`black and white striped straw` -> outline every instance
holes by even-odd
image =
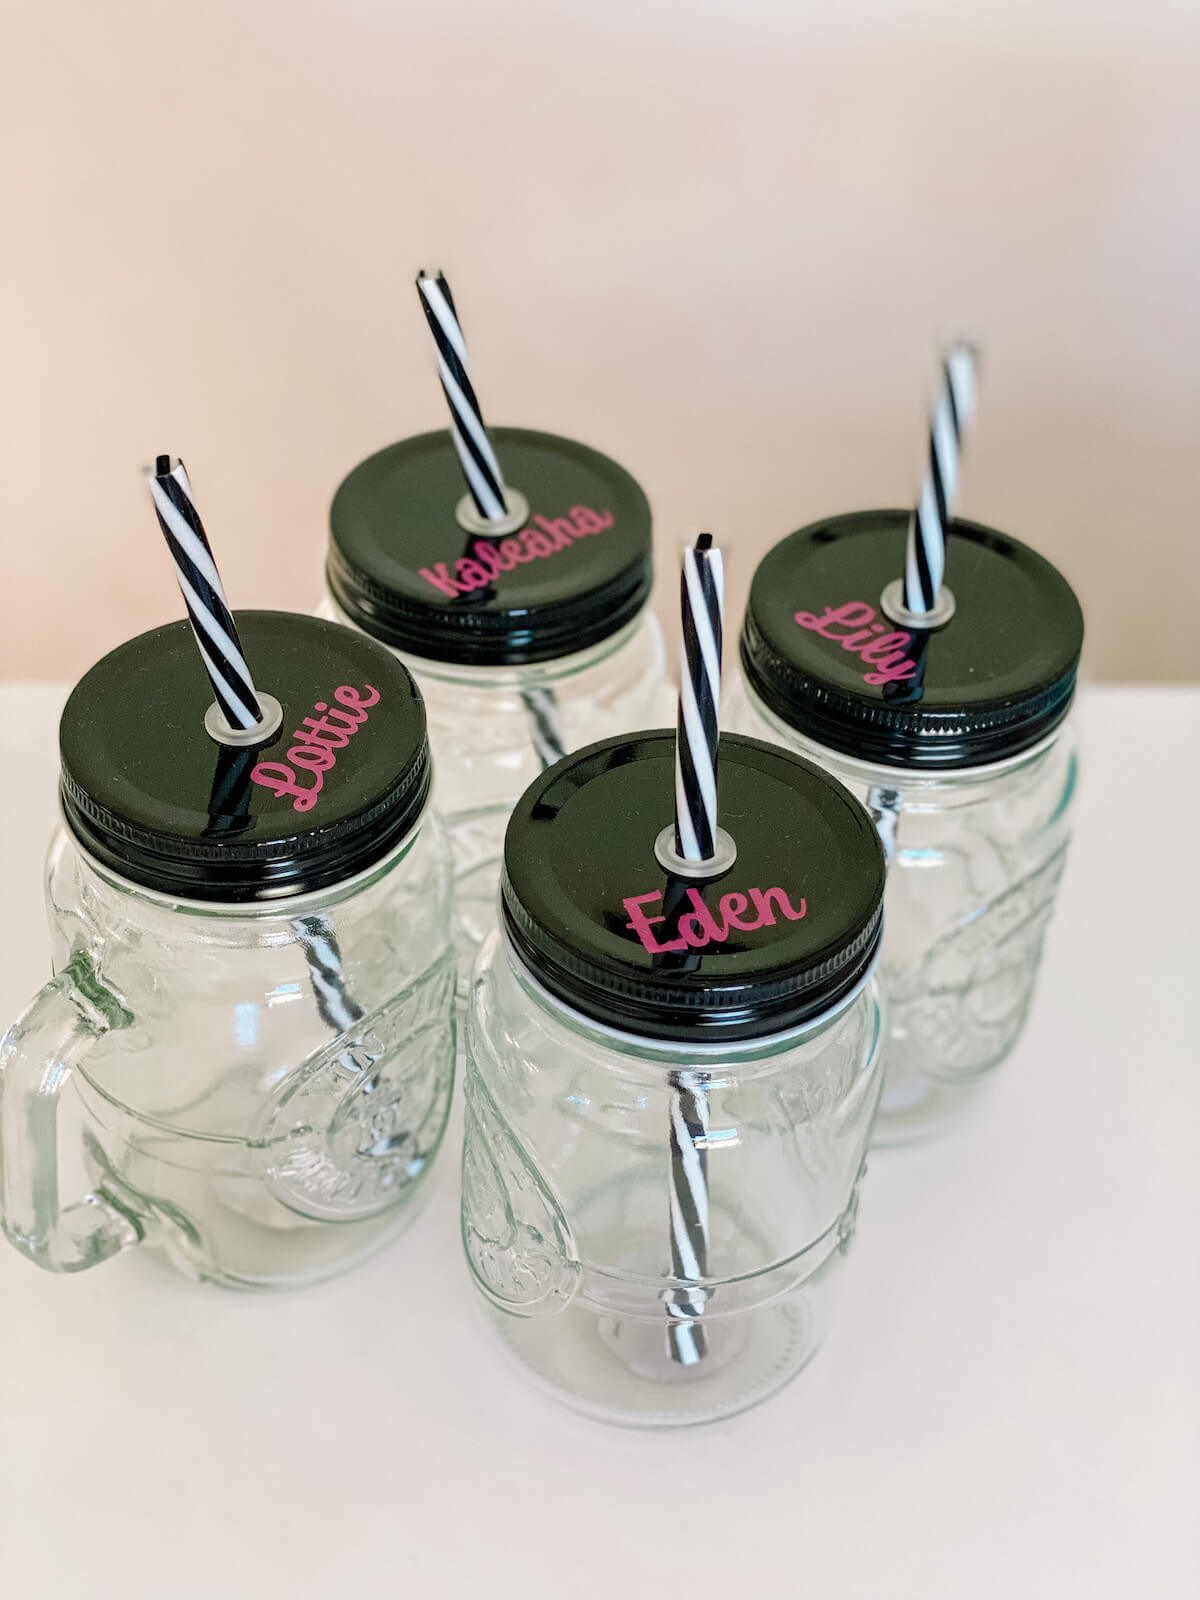
[[[682,1071],[670,1074],[670,1204],[672,1276],[678,1285],[667,1295],[668,1351],[671,1359],[682,1365],[696,1365],[706,1354],[706,1339],[701,1319],[708,1293],[701,1282],[708,1274],[709,1198],[707,1175],[707,1144],[709,1120],[706,1073]]]
[[[675,846],[678,855],[690,862],[710,861],[716,850],[718,798],[717,774],[723,609],[723,565],[721,552],[713,547],[711,535],[703,532],[684,554],[681,587],[683,657],[681,666],[676,748]]]
[[[424,313],[434,337],[441,384],[450,410],[451,434],[472,501],[482,521],[506,525],[498,533],[510,531],[509,498],[496,454],[482,417],[480,405],[471,379],[465,340],[447,280],[442,272],[419,274],[416,281]],[[527,714],[533,750],[543,771],[566,754],[560,711],[553,689],[546,686],[521,690],[521,698]]]
[[[310,980],[319,1012],[324,1022],[338,1035],[351,1028],[365,1013],[347,990],[344,979],[339,944],[331,926],[326,918],[315,915],[296,919],[293,924],[308,967]]]
[[[873,785],[868,790],[866,803],[883,847],[885,863],[890,864],[896,849],[898,830],[902,806],[900,790],[888,785]]]
[[[481,517],[489,521],[502,520],[507,512],[505,487],[496,455],[487,433],[470,375],[465,341],[448,283],[440,270],[434,274],[420,273],[416,281],[422,305],[435,341],[440,379],[451,414],[451,432],[470,494]]]
[[[957,500],[962,432],[974,416],[976,400],[976,352],[971,346],[960,342],[950,349],[943,363],[943,387],[931,421],[928,468],[909,528],[903,584],[904,607],[915,616],[934,611],[941,588],[945,569],[946,528],[953,517]]]
[[[230,727],[245,730],[256,728],[263,720],[263,714],[205,531],[194,505],[190,483],[183,462],[159,455],[154,470],[146,475],[161,529],[169,548],[195,640],[223,716]]]
[[[520,691],[528,715],[534,751],[543,770],[561,760],[566,753],[559,705],[552,689],[548,686],[535,686]]]
[[[717,774],[723,621],[723,561],[706,532],[684,553],[681,584],[682,650],[675,772],[675,850],[685,861],[704,863],[717,854],[718,802]],[[708,1292],[702,1285],[708,1273],[709,1197],[707,1169],[708,1075],[686,1070],[669,1073],[670,1158],[669,1171],[672,1276],[676,1285],[667,1296],[668,1354],[681,1365],[694,1365],[704,1358],[707,1343],[701,1320]]]

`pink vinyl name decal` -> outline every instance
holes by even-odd
[[[568,516],[553,518],[535,515],[530,526],[494,543],[479,539],[473,546],[471,555],[456,560],[452,575],[445,561],[419,569],[419,575],[449,598],[490,585],[504,572],[512,571],[517,565],[552,556],[585,537],[606,531],[614,525],[614,514],[610,511],[598,512],[582,505],[571,507]]]
[[[722,895],[716,915],[707,907],[698,889],[688,888],[687,895],[692,908],[678,917],[675,927],[678,938],[659,940],[654,931],[655,925],[666,922],[665,915],[649,916],[641,907],[662,899],[659,891],[627,897],[622,902],[631,920],[624,925],[636,933],[646,950],[653,954],[703,947],[713,942],[724,943],[732,930],[749,931],[776,924],[776,910],[789,920],[801,920],[806,914],[806,900],[801,898],[798,909],[794,908],[782,888],[774,887],[769,889],[751,888],[746,893],[732,892]],[[754,913],[752,919],[746,916],[752,905]]]
[[[877,610],[867,603],[852,601],[837,607],[827,607],[821,617],[801,610],[793,617],[798,625],[840,644],[843,649],[857,654],[875,670],[864,673],[864,681],[875,686],[910,678],[917,672],[917,664],[905,654],[912,641],[912,635],[904,630],[889,631],[889,623],[876,621]]]
[[[380,699],[380,694],[369,684],[361,691],[343,684],[334,690],[335,707],[323,701],[315,703],[315,711],[324,715],[307,717],[291,736],[296,742],[287,750],[285,762],[259,762],[249,774],[255,783],[270,789],[278,796],[291,795],[294,811],[309,811],[316,803],[328,772],[336,763],[338,753],[368,718],[368,712]],[[297,768],[310,774],[310,781],[302,783]]]

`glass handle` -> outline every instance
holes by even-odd
[[[142,1226],[124,1207],[98,1189],[73,1204],[61,1206],[58,1183],[57,1123],[60,1094],[74,1066],[111,1028],[127,1026],[134,1020],[116,998],[100,984],[86,952],[79,952],[39,993],[0,1041],[0,1172],[4,1231],[12,1244],[36,1264],[51,1272],[72,1272],[96,1265],[142,1240]]]

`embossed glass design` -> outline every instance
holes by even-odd
[[[544,992],[516,960],[499,930],[485,942],[475,972],[467,1024],[462,1229],[470,1269],[504,1343],[521,1365],[555,1396],[596,1417],[629,1425],[664,1426],[708,1421],[740,1410],[775,1392],[813,1357],[825,1333],[838,1272],[854,1228],[858,1187],[881,1079],[882,1020],[873,984],[805,1027],[748,1043],[698,1047],[635,1039],[590,1022]],[[708,1110],[709,1275],[701,1282],[672,1278],[670,1243],[669,1073],[702,1072]],[[682,1302],[702,1304],[703,1355],[686,1365],[670,1352],[668,1307]]]
[[[495,902],[505,827],[513,804],[537,774],[561,755],[616,734],[674,724],[675,707],[667,676],[665,644],[657,618],[648,611],[624,629],[583,652],[522,667],[456,665],[393,651],[415,677],[425,704],[434,763],[434,794],[449,831],[455,867],[455,940],[467,971],[481,940],[495,923]],[[317,613],[348,626],[354,626],[327,595]]]
[[[806,739],[773,714],[739,677],[726,699],[730,727],[776,743],[820,763],[866,803],[873,788],[892,790],[896,841],[888,872],[881,974],[887,995],[890,1030],[884,1089],[874,1135],[876,1144],[899,1143],[922,1136],[955,1116],[982,1077],[1006,1058],[1022,1032],[1032,998],[1043,945],[1064,866],[1078,756],[1070,724],[1027,752],[995,766],[917,773],[853,760]]]
[[[236,906],[179,900],[135,886],[103,869],[62,831],[51,848],[47,883],[56,976],[12,1028],[0,1048],[4,1151],[5,1231],[19,1249],[49,1271],[81,1270],[139,1241],[156,1248],[188,1276],[249,1288],[298,1286],[341,1271],[385,1241],[408,1218],[444,1132],[455,1072],[454,957],[450,940],[448,848],[441,824],[429,810],[415,832],[367,872],[316,894]],[[81,1102],[85,1163],[94,1191],[72,1206],[60,1201],[56,1151],[57,1101],[69,1076]]]

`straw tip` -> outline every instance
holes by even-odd
[[[694,548],[698,551],[703,551],[711,549],[713,545],[713,537],[711,533],[707,532],[703,532],[697,535]]]
[[[967,422],[973,420],[976,408],[979,376],[979,356],[978,347],[966,341],[958,341],[948,350],[944,359],[944,372],[960,421]]]
[[[172,461],[169,455],[161,454],[156,456],[153,472],[155,476],[159,477],[168,476],[172,469]]]

